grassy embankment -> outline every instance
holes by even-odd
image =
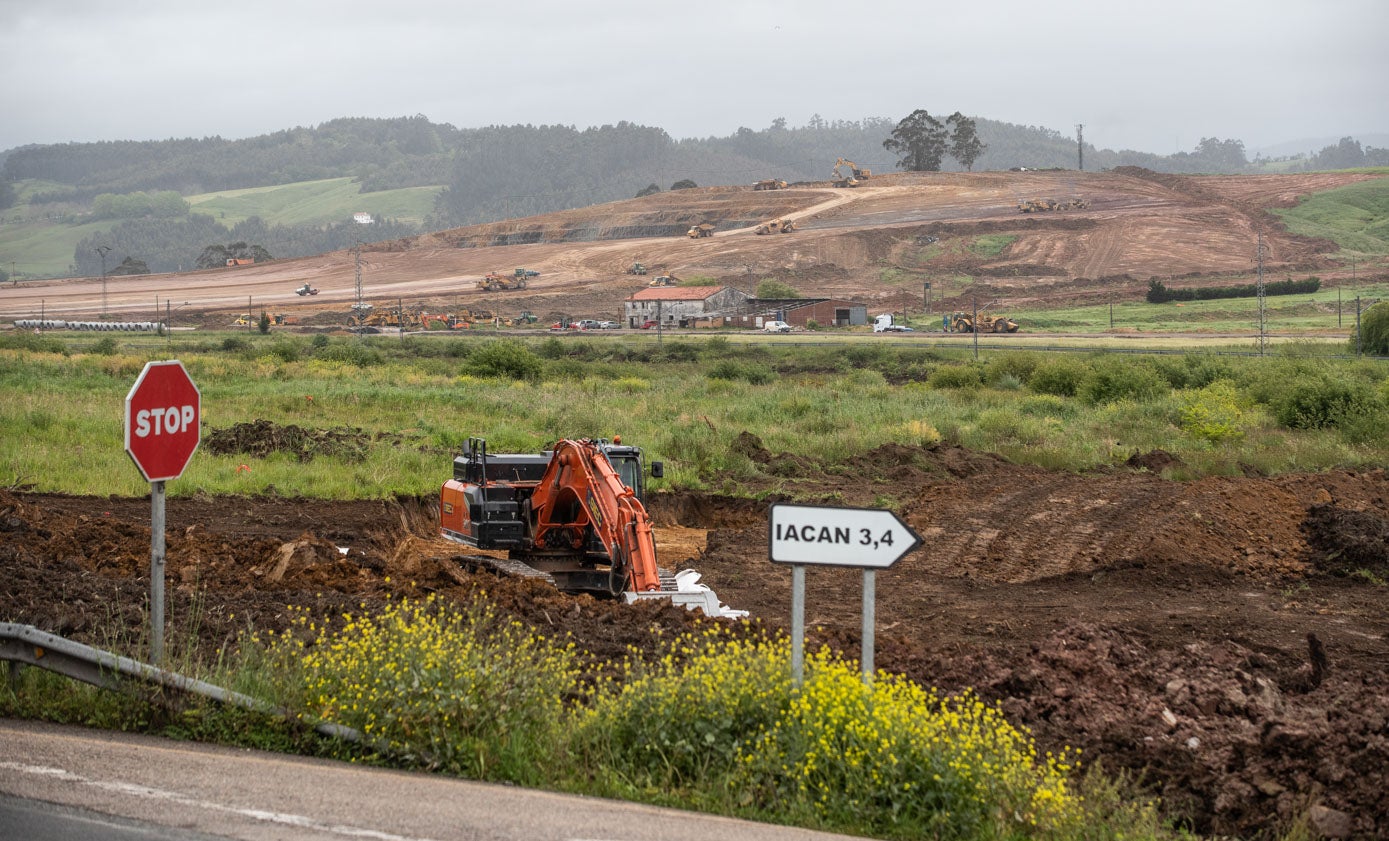
[[[15,333],[0,339],[0,425],[25,432],[0,440],[0,484],[76,493],[138,495],[145,490],[121,447],[123,399],[147,359],[181,358],[202,390],[205,433],[260,419],[315,430],[348,428],[359,431],[360,447],[302,460],[288,452],[262,458],[200,451],[170,493],[256,493],[272,483],[281,494],[331,498],[431,493],[449,472],[452,452],[469,435],[485,435],[495,451],[532,451],[559,437],[624,437],[667,463],[665,486],[738,493],[746,479],[778,488],[795,484],[733,450],[733,442],[744,430],[760,437],[768,449],[834,462],[890,442],[911,445],[955,444],[1048,468],[1079,470],[1121,463],[1135,451],[1168,450],[1188,465],[1173,476],[1239,475],[1246,465],[1271,473],[1386,463],[1389,458],[1389,370],[1383,362],[1324,358],[1314,345],[1277,346],[1268,357],[1053,355],[987,350],[976,363],[970,351],[879,341],[819,346],[732,342],[721,337],[655,342],[573,337],[528,340],[451,337],[353,339],[254,334],[213,341],[130,336],[68,339]]]

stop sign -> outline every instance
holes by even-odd
[[[181,475],[200,440],[200,393],[179,360],[147,363],[126,398],[125,427],[125,449],[147,480],[153,482],[175,479]]]

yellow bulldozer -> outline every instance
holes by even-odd
[[[1021,328],[1017,322],[1007,317],[984,314],[978,314],[977,332],[1008,333],[1016,333]],[[951,315],[951,332],[966,333],[976,333],[976,324],[974,318],[970,313],[956,312]]]

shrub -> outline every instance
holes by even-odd
[[[97,355],[110,356],[116,354],[118,345],[115,338],[110,336],[106,336],[97,341],[91,348],[90,353]]]
[[[337,631],[301,612],[290,630],[269,640],[266,657],[285,666],[282,673],[298,679],[281,688],[292,704],[310,717],[351,726],[400,755],[412,756],[423,764],[470,777],[534,782],[558,746],[564,697],[578,678],[571,648],[552,646],[515,621],[502,620],[488,607],[479,603],[463,610],[436,601],[432,595],[422,602],[402,600],[371,616],[345,616],[346,624]]]
[[[737,380],[742,380],[755,385],[766,384],[776,379],[776,374],[768,368],[752,363],[729,360],[724,360],[713,365],[707,374],[708,378],[728,381]]]
[[[383,357],[379,351],[364,342],[358,341],[332,343],[316,352],[315,357],[322,360],[340,362],[364,368],[380,365],[383,361]]]
[[[947,365],[937,368],[929,375],[928,384],[935,389],[971,389],[980,387],[983,383],[981,369],[973,365],[964,364],[962,365]]]
[[[1022,384],[1028,383],[1039,362],[1038,355],[1029,353],[1009,352],[992,357],[987,364],[985,376],[988,384],[995,386],[1004,378],[1009,377]]]
[[[1101,358],[1085,376],[1077,387],[1076,396],[1093,406],[1127,399],[1141,402],[1153,399],[1171,389],[1166,380],[1151,366],[1144,361],[1119,358]]]
[[[269,353],[283,362],[290,363],[298,361],[301,353],[301,348],[298,342],[290,340],[274,342],[269,349]]]
[[[820,820],[832,827],[852,828],[856,834],[884,837],[956,839],[977,838],[1076,837],[1083,807],[1067,784],[1070,756],[1040,758],[1030,736],[1009,724],[1000,710],[970,695],[944,699],[900,677],[880,674],[867,686],[852,665],[823,653],[807,658],[806,680],[769,729],[741,748],[733,789],[759,803],[774,803],[782,814]]]
[[[1075,396],[1081,382],[1087,374],[1087,367],[1078,360],[1067,356],[1043,361],[1036,365],[1028,381],[1028,385],[1034,392],[1065,397]]]
[[[1234,380],[1234,369],[1228,361],[1208,354],[1191,353],[1176,357],[1158,357],[1150,363],[1167,381],[1170,387],[1176,389],[1197,389],[1205,387],[1218,380]]]
[[[1382,302],[1372,306],[1360,314],[1359,352],[1378,356],[1389,356],[1389,302]],[[1357,349],[1356,335],[1352,335],[1350,345],[1353,352]]]
[[[231,336],[224,338],[221,344],[221,350],[225,352],[234,353],[244,352],[251,348],[251,343],[246,339],[240,336]]]
[[[513,340],[488,341],[469,356],[470,373],[485,377],[510,378],[516,380],[539,381],[543,366],[540,358],[521,343]]]
[[[311,346],[314,350],[318,350],[327,347],[331,341],[328,336],[320,333],[314,336],[311,341]]]
[[[538,354],[545,359],[554,360],[562,358],[566,355],[567,351],[565,343],[555,336],[550,336],[541,343]]]
[[[1371,386],[1363,382],[1338,380],[1326,375],[1303,375],[1291,381],[1269,401],[1270,408],[1280,425],[1293,429],[1318,429],[1342,425],[1360,416],[1384,410],[1383,404]]]
[[[1232,383],[1221,380],[1195,391],[1188,392],[1181,396],[1178,414],[1180,428],[1191,437],[1213,443],[1238,441],[1244,437],[1246,416],[1241,397]]]

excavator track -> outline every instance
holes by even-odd
[[[451,560],[471,571],[484,569],[500,575],[539,580],[554,584],[554,578],[550,574],[514,559],[484,555],[460,555],[451,556]],[[659,578],[662,592],[678,592],[678,585],[674,571],[658,567]]]
[[[484,555],[460,555],[453,555],[451,560],[472,571],[483,569],[505,576],[541,580],[551,584],[556,583],[550,574],[519,561],[504,557],[495,557]]]

